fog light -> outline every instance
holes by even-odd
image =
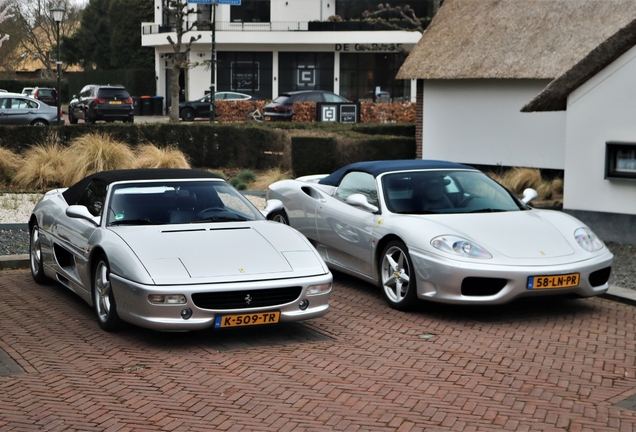
[[[190,308],[186,308],[181,311],[181,316],[184,320],[188,320],[192,315],[192,311]]]
[[[305,310],[307,309],[309,305],[309,301],[307,299],[303,299],[299,304],[300,311],[301,310]]]

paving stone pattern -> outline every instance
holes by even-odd
[[[33,283],[28,270],[13,270],[0,273],[0,347],[24,371],[0,377],[0,431],[246,431],[316,431],[335,430],[358,431],[491,431],[495,430],[590,431],[636,431],[636,412],[628,407],[636,392],[635,307],[601,298],[579,300],[550,298],[539,301],[522,301],[503,307],[469,307],[422,305],[415,312],[397,312],[387,307],[375,287],[336,273],[330,313],[322,318],[300,324],[217,332],[162,333],[131,327],[120,333],[105,333],[98,326],[90,308],[60,285],[39,286]]]

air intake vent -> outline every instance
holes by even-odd
[[[219,292],[197,293],[192,295],[193,301],[197,307],[204,309],[220,310],[254,308],[274,306],[286,304],[294,301],[299,298],[303,288],[299,286],[297,287],[279,288],[254,290]]]
[[[503,289],[507,283],[507,280],[498,278],[467,277],[463,280],[461,288],[461,294],[465,296],[488,296],[495,295]]]
[[[590,285],[594,287],[601,286],[608,282],[610,275],[611,271],[611,267],[608,267],[601,270],[596,271],[590,274],[589,281]]]

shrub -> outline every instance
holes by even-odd
[[[63,182],[63,173],[67,164],[73,162],[67,160],[68,156],[66,150],[62,147],[56,144],[45,144],[32,147],[25,152],[22,164],[22,168],[13,178],[12,183],[22,188],[35,189],[46,189],[68,185]]]
[[[20,168],[22,161],[21,157],[10,150],[0,147],[0,181],[4,183],[9,183],[13,177],[17,174],[19,168]]]
[[[243,170],[238,173],[236,177],[242,182],[246,184],[249,184],[253,182],[256,178],[256,176],[252,171],[248,170]]]
[[[74,138],[67,150],[69,156],[63,179],[63,184],[67,185],[71,185],[93,173],[107,170],[124,169],[133,168],[135,160],[135,155],[128,145],[113,139],[108,135],[96,133],[93,133]]]
[[[132,168],[190,168],[190,165],[185,155],[175,147],[171,146],[163,148],[159,148],[152,144],[145,144],[137,147],[134,151],[136,158]]]

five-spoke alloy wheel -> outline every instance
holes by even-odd
[[[388,243],[384,249],[381,258],[381,265],[380,272],[382,287],[382,292],[386,300],[391,307],[399,310],[403,310],[407,309],[413,305],[417,298],[415,276],[411,259],[405,244],[401,241],[395,240]]]
[[[115,300],[110,279],[110,268],[107,259],[102,256],[97,259],[93,274],[93,297],[94,305],[100,327],[107,331],[112,331],[117,330],[121,327],[122,322],[117,313]]]
[[[30,236],[30,267],[32,276],[35,282],[42,284],[47,283],[47,278],[44,273],[41,245],[40,233],[39,228],[37,223],[34,223],[31,229]]]

